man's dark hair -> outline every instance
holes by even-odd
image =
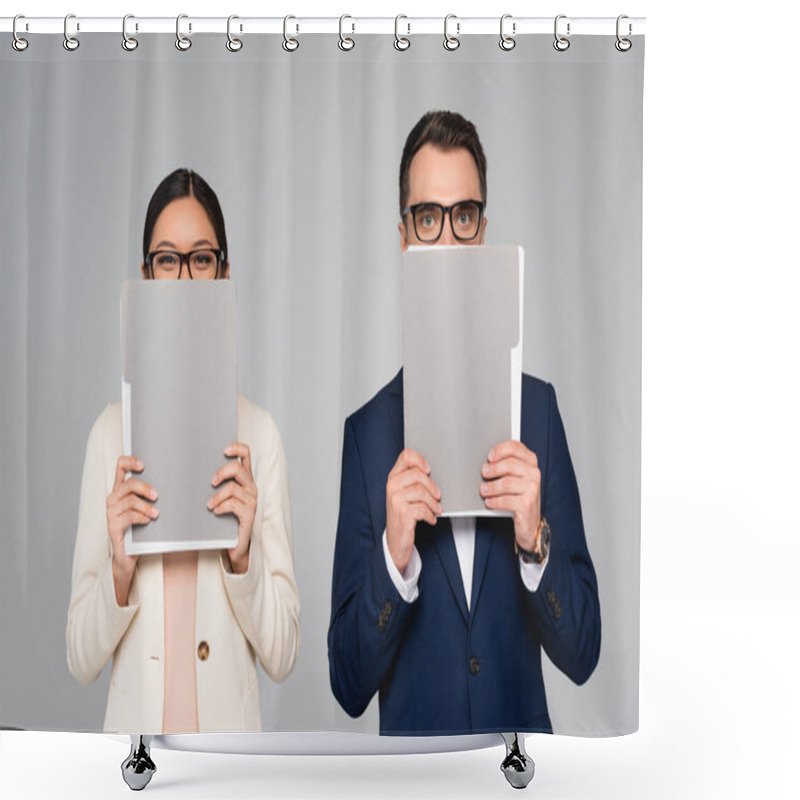
[[[409,181],[410,165],[415,154],[427,143],[445,151],[464,148],[472,155],[478,171],[482,196],[480,199],[485,203],[487,199],[487,183],[486,178],[487,168],[485,156],[475,125],[456,112],[438,110],[425,113],[408,135],[403,151],[400,164],[399,179],[400,212],[401,216],[407,205],[409,194]]]
[[[220,249],[224,252],[223,260],[228,258],[227,242],[224,219],[216,193],[200,175],[190,169],[178,168],[163,179],[154,192],[150,200],[146,214],[143,236],[143,257],[146,262],[156,221],[166,206],[174,200],[189,196],[196,198],[206,212],[214,230]]]

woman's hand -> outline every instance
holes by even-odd
[[[228,551],[233,573],[246,573],[249,565],[249,554],[251,534],[257,505],[258,491],[252,475],[250,450],[248,446],[239,442],[234,442],[225,449],[225,455],[237,458],[218,470],[211,482],[214,487],[219,486],[223,481],[227,481],[222,487],[208,502],[208,508],[218,515],[232,512],[239,519],[238,538],[236,546]]]
[[[106,499],[108,532],[112,547],[112,572],[117,603],[120,607],[128,605],[129,590],[138,556],[130,556],[124,550],[124,535],[127,528],[134,524],[145,524],[158,516],[158,510],[145,500],[154,501],[157,497],[157,490],[148,484],[132,476],[125,478],[128,472],[141,472],[145,466],[140,460],[132,456],[120,456],[117,463],[114,487]]]

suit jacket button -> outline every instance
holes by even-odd
[[[479,671],[480,667],[480,662],[476,656],[472,656],[469,661],[469,670],[472,675],[477,675]]]
[[[549,590],[547,597],[548,603],[553,613],[555,619],[558,620],[560,619],[562,612],[560,602],[557,596],[553,590]]]
[[[210,650],[207,641],[201,641],[198,646],[197,650],[198,658],[202,661],[208,660]]]

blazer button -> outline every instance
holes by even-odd
[[[209,644],[205,641],[201,641],[198,646],[197,652],[199,660],[203,661],[207,660],[209,656]]]
[[[562,610],[560,601],[554,591],[550,590],[547,596],[548,603],[555,619],[559,620],[562,614]]]
[[[479,671],[480,667],[480,663],[477,657],[472,656],[469,661],[469,670],[472,675],[477,675]]]
[[[378,623],[378,627],[381,633],[384,631],[387,624],[391,615],[392,610],[392,606],[390,601],[386,601],[383,606],[379,615]]]

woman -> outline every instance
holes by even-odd
[[[233,513],[239,520],[237,545],[230,550],[132,556],[125,553],[124,532],[132,523],[144,525],[157,516],[157,489],[136,477],[145,467],[136,457],[122,455],[121,404],[109,404],[96,420],[89,436],[83,474],[67,628],[67,654],[70,671],[85,686],[95,680],[111,657],[113,661],[104,730],[126,733],[175,733],[261,730],[256,656],[272,679],[282,681],[293,667],[299,644],[299,598],[294,576],[287,471],[281,439],[270,413],[238,394],[238,438],[220,456],[221,467],[211,479],[208,507],[217,514]],[[227,279],[229,271],[224,219],[215,193],[199,175],[180,168],[163,180],[150,200],[144,227],[142,274],[145,279]]]

